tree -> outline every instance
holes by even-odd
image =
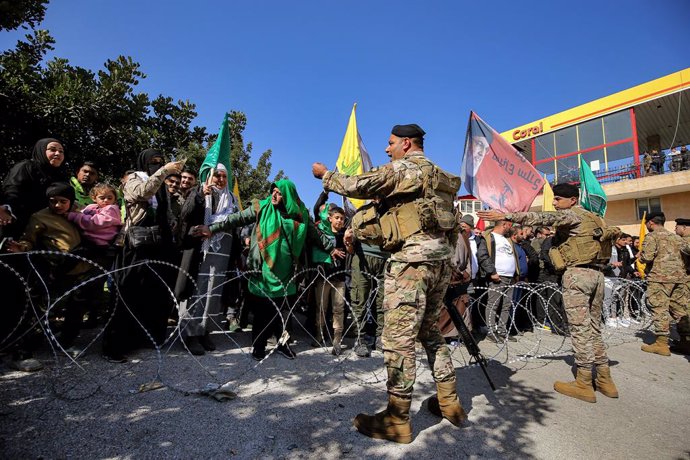
[[[14,30],[20,27],[26,28],[26,24],[32,28],[39,24],[44,19],[46,7],[48,0],[0,0],[0,30]]]
[[[95,160],[108,175],[117,176],[134,165],[138,153],[145,148],[156,148],[170,155],[191,143],[203,144],[207,140],[206,128],[190,126],[197,115],[194,104],[188,101],[176,101],[161,95],[151,101],[146,93],[136,93],[135,86],[146,76],[140,69],[140,65],[129,57],[122,56],[105,62],[103,69],[95,73],[87,69],[70,65],[66,59],[55,58],[42,65],[46,53],[52,49],[55,42],[48,32],[40,30],[26,36],[26,41],[20,41],[14,50],[5,51],[0,57],[0,123],[0,136],[5,140],[0,147],[0,169],[7,170],[15,163],[27,157],[35,141],[43,137],[55,137],[64,142],[68,161],[75,169],[82,160]]]
[[[125,56],[107,60],[98,72],[69,64],[68,59],[56,58],[44,63],[47,52],[54,50],[55,41],[46,30],[35,30],[15,47],[0,54],[0,146],[0,171],[7,171],[16,163],[29,157],[33,146],[39,138],[56,137],[64,143],[68,165],[75,169],[85,160],[95,161],[106,177],[115,178],[134,166],[138,153],[147,148],[156,148],[170,157],[188,157],[187,166],[197,171],[214,137],[207,134],[206,128],[191,125],[197,115],[195,105],[188,100],[176,102],[162,94],[151,100],[146,93],[135,92],[135,88],[146,75],[142,72],[140,64]],[[261,154],[255,167],[251,166],[252,143],[244,144],[243,134],[247,121],[243,112],[231,111],[231,121],[233,174],[238,179],[241,199],[263,198],[268,194],[270,183],[284,177],[282,169],[269,182],[272,166],[270,149]],[[0,29],[14,29],[27,24],[32,28],[43,20],[48,0],[0,0]]]
[[[229,111],[231,138],[231,159],[234,176],[237,180],[241,199],[245,201],[253,199],[263,199],[270,193],[270,184],[285,177],[284,172],[280,169],[273,178],[269,180],[272,168],[272,164],[270,160],[272,153],[270,149],[262,153],[258,159],[256,167],[252,167],[250,163],[253,147],[252,143],[244,144],[243,134],[247,121],[245,113],[237,111]]]
[[[244,144],[243,134],[247,123],[246,115],[239,111],[229,111],[229,125],[231,136],[231,160],[233,177],[237,180],[241,201],[246,202],[252,199],[264,199],[270,191],[270,184],[285,177],[284,172],[280,170],[270,179],[272,169],[271,156],[273,152],[269,149],[261,154],[254,168],[251,164],[251,160],[253,147],[252,143]],[[209,136],[207,148],[203,148],[200,143],[192,142],[186,148],[178,150],[179,156],[187,158],[187,166],[197,170],[203,161],[207,150],[215,141],[217,134]]]

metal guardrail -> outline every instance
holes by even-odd
[[[641,163],[639,165],[634,163],[634,158],[629,159],[630,163],[608,168],[609,169],[598,171],[594,171],[594,175],[601,184],[614,183],[626,180],[636,179],[656,175],[669,174],[686,170],[690,170],[690,165],[677,161],[674,162],[672,157],[667,154],[663,164],[659,165],[653,163],[649,171],[646,171],[642,163],[642,158],[640,158]],[[575,184],[579,184],[579,171],[575,170],[570,173],[560,177],[560,182],[566,182]],[[558,178],[553,183],[559,183]]]

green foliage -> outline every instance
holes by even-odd
[[[145,148],[157,148],[166,153],[172,153],[192,142],[203,143],[207,136],[204,128],[190,126],[197,114],[194,105],[188,101],[175,101],[162,95],[151,101],[147,94],[135,92],[135,87],[145,75],[131,58],[122,56],[106,62],[103,69],[95,73],[88,69],[72,66],[66,59],[55,58],[40,66],[46,54],[53,48],[54,41],[47,31],[38,30],[19,42],[14,50],[9,50],[0,55],[0,108],[0,136],[5,140],[0,147],[0,169],[7,170],[15,163],[26,158],[36,140],[43,137],[56,137],[64,143],[68,162],[73,167],[77,167],[81,161],[89,159],[97,162],[108,176],[115,176],[132,167],[138,153]]]
[[[0,54],[0,140],[0,171],[7,171],[16,163],[28,157],[36,140],[45,137],[55,137],[64,143],[67,163],[75,170],[84,160],[95,161],[105,176],[113,179],[134,166],[138,153],[147,148],[156,148],[171,158],[188,158],[187,167],[198,169],[215,137],[207,135],[206,128],[191,125],[197,115],[195,105],[189,101],[176,101],[163,95],[150,99],[148,95],[135,90],[140,81],[146,77],[139,64],[130,57],[120,56],[113,60],[107,60],[102,69],[96,72],[69,64],[67,59],[57,58],[44,62],[46,54],[54,49],[55,40],[45,30],[35,30],[15,47]],[[241,199],[262,198],[268,194],[271,174],[270,149],[260,155],[256,168],[250,164],[252,144],[244,145],[243,134],[247,121],[244,113],[232,111],[231,120],[233,174],[238,177]],[[279,171],[272,181],[283,178],[283,172]]]
[[[48,0],[0,0],[0,30],[14,30],[20,27],[27,28],[26,26],[33,28],[39,24],[44,19],[46,7]]]
[[[272,153],[270,149],[262,153],[258,159],[256,167],[252,167],[250,163],[253,147],[251,142],[245,145],[243,135],[247,121],[245,113],[235,111],[229,111],[231,139],[231,159],[234,177],[237,178],[241,201],[246,202],[252,199],[264,199],[270,191],[270,184],[285,177],[284,172],[280,169],[270,181],[272,166],[270,160]]]
[[[263,199],[268,195],[271,183],[286,177],[283,171],[279,170],[274,177],[270,179],[272,167],[270,160],[272,153],[270,149],[261,154],[255,168],[251,163],[252,151],[253,147],[251,143],[245,145],[243,135],[247,121],[245,113],[237,111],[229,111],[229,127],[231,135],[231,160],[233,177],[237,179],[241,199],[244,204],[253,199]],[[186,166],[198,170],[204,159],[208,149],[215,141],[218,135],[214,134],[208,137],[206,149],[199,143],[190,143],[186,148],[177,150],[179,157],[187,158]]]

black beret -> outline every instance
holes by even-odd
[[[677,225],[688,226],[690,226],[690,219],[686,218],[679,218],[675,220],[675,221]]]
[[[46,190],[46,197],[49,198],[59,196],[66,198],[73,202],[75,201],[75,192],[73,188],[70,184],[61,182],[56,182],[49,185]]]
[[[655,212],[648,214],[646,218],[647,221],[651,221],[653,219],[658,217],[662,219],[661,220],[665,221],[665,214],[662,212]]]
[[[425,135],[425,131],[421,127],[416,124],[409,124],[405,125],[395,125],[390,133],[398,137],[417,138],[421,138]]]
[[[558,196],[564,198],[579,198],[579,188],[574,185],[566,183],[556,184],[558,185],[553,186],[553,190],[554,196]]]

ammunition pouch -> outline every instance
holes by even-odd
[[[352,218],[352,229],[355,237],[368,243],[378,245],[385,251],[394,252],[398,251],[409,237],[421,232],[453,232],[457,226],[453,206],[453,202],[461,182],[459,177],[448,173],[436,166],[427,159],[422,157],[409,159],[425,171],[423,195],[413,201],[381,204],[370,203],[361,207]],[[381,208],[387,210],[381,214]]]
[[[424,229],[428,231],[436,229],[434,230],[445,232],[453,231],[456,227],[457,223],[455,213],[452,207],[449,208],[443,200],[435,196],[432,200],[425,200],[424,204],[420,206],[420,212]],[[430,214],[430,218],[425,217]]]
[[[568,265],[561,252],[557,247],[551,247],[548,252],[549,257],[554,268],[557,273],[562,273],[566,269]]]
[[[608,227],[602,218],[590,212],[577,208],[573,211],[578,213],[582,219],[578,235],[566,237],[563,242],[549,249],[549,255],[556,270],[561,271],[569,267],[606,263],[610,259],[613,239],[621,233],[617,227]]]
[[[352,226],[354,237],[368,244],[379,245],[383,245],[383,234],[376,203],[370,202],[359,208],[352,218]]]

